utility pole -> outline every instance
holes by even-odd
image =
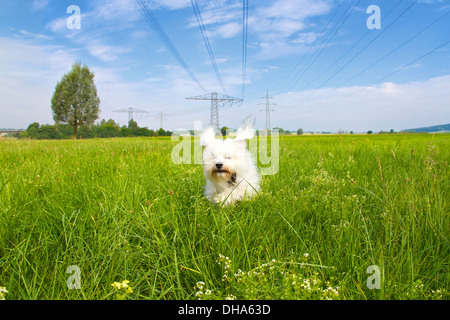
[[[162,112],[160,112],[156,115],[156,119],[159,119],[160,121],[160,128],[163,129],[163,121],[168,119],[164,117],[168,115]]]
[[[131,107],[127,108],[126,108],[113,111],[114,112],[127,112],[128,114],[128,124],[132,119],[133,121],[133,114],[136,113],[148,113],[150,112],[138,109]]]
[[[223,103],[221,104],[229,103],[231,104],[236,101],[243,101],[243,99],[241,99],[213,92],[213,93],[197,96],[187,98],[185,99],[192,100],[210,100],[211,102],[211,116],[210,125],[213,126],[218,129],[219,127],[219,102]]]
[[[265,110],[259,110],[261,111],[265,111],[266,113],[266,127],[267,133],[270,129],[271,131],[270,124],[270,112],[276,110],[271,110],[270,107],[272,105],[277,105],[275,104],[270,102],[270,99],[274,99],[273,98],[269,96],[268,90],[266,90],[266,96],[261,98],[266,100],[265,102],[265,106],[266,106]],[[263,104],[259,104],[257,105],[261,105]]]

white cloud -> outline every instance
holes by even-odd
[[[318,33],[312,32],[309,32],[305,33],[301,33],[297,34],[295,39],[291,40],[290,43],[299,44],[310,44],[315,42],[318,37],[322,36],[323,35]]]
[[[273,19],[273,18],[290,19],[299,19],[301,20],[306,19],[312,16],[320,15],[326,13],[330,10],[330,6],[328,1],[320,0],[298,0],[294,1],[280,0],[272,1],[270,6],[264,7],[257,9],[259,17]]]
[[[35,33],[24,30],[21,30],[13,36],[17,37],[15,38],[20,38],[37,39],[48,40],[53,39],[49,36],[44,34],[39,33]]]
[[[130,35],[131,38],[138,40],[144,39],[149,36],[149,32],[143,31],[139,31],[141,30],[133,32]]]
[[[400,84],[391,82],[365,87],[348,87],[336,89],[325,88],[318,90],[310,97],[305,99],[312,91],[292,92],[275,96],[273,101],[278,104],[277,111],[273,113],[273,124],[292,129],[304,128],[304,130],[325,131],[341,129],[365,132],[369,130],[377,131],[394,129],[399,130],[416,127],[441,124],[450,118],[450,93],[446,88],[450,88],[450,75],[426,80]]]
[[[30,40],[22,40],[6,38],[0,38],[0,95],[2,98],[2,102],[0,106],[0,127],[10,127],[9,123],[23,128],[32,122],[37,121],[41,123],[53,123],[50,107],[50,99],[57,81],[61,78],[63,74],[69,70],[76,55],[74,50],[64,50],[60,47],[51,45],[41,46],[34,43]]]
[[[204,4],[206,5],[200,8],[202,19],[205,26],[210,26],[224,23],[226,24],[232,22],[242,22],[242,3],[240,2],[223,1],[223,3],[217,4],[213,0]],[[188,26],[189,28],[198,27],[198,23],[195,16],[193,14],[189,21]]]
[[[213,31],[208,33],[212,37],[216,36],[227,39],[228,38],[232,38],[239,34],[242,34],[242,24],[235,22],[229,22],[231,23],[224,24],[218,27],[214,30]]]
[[[269,6],[256,8],[256,13],[249,18],[249,27],[256,32],[261,33],[261,38],[266,39],[276,37],[286,38],[296,34],[308,27],[308,19],[315,16],[319,16],[327,13],[330,11],[331,7],[328,1],[320,0],[316,1],[312,0],[299,0],[295,1],[275,0]]]
[[[39,10],[45,7],[49,4],[49,0],[33,0],[33,2],[32,6],[33,10]]]
[[[78,57],[78,50],[52,45],[39,45],[30,40],[4,38],[0,38],[0,95],[2,99],[0,106],[0,127],[14,127],[25,128],[31,123],[36,121],[42,124],[53,123],[50,101],[56,84],[66,72],[70,71],[72,64]],[[139,105],[144,101],[150,101],[148,93],[150,87],[148,83],[141,82],[124,81],[120,75],[123,70],[119,68],[108,68],[92,65],[88,66],[95,75],[94,80],[97,86],[99,96],[101,100],[102,117],[117,117],[117,114],[111,114],[112,110],[126,106],[130,104]]]
[[[255,55],[255,60],[268,60],[280,58],[287,56],[294,55],[298,56],[309,51],[309,47],[304,44],[298,44],[294,45],[288,41],[284,39],[275,39],[270,41],[264,41],[257,44],[258,49],[259,49]],[[276,48],[276,50],[273,49]]]
[[[329,1],[323,0],[298,0],[294,1],[282,0],[276,0],[274,1],[262,1],[253,5],[252,10],[249,10],[249,19],[248,23],[250,30],[257,33],[264,32],[276,33],[280,36],[287,37],[305,29],[307,20],[311,17],[325,14],[329,12],[331,8]],[[242,32],[242,2],[238,1],[222,1],[220,4],[215,1],[207,1],[201,9],[202,19],[205,26],[210,25],[214,25],[218,28],[217,24],[228,25],[232,23],[239,24]],[[197,27],[197,22],[194,16],[189,21],[188,27]],[[212,30],[218,30],[213,28]]]
[[[268,2],[264,1],[259,2],[249,11],[248,24],[249,37],[256,40],[258,44],[255,49],[259,49],[257,56],[258,59],[271,59],[290,54],[301,52],[303,46],[311,44],[321,35],[310,31],[306,31],[310,26],[309,18],[326,14],[331,10],[331,6],[330,1],[324,0],[299,0],[295,1],[277,0]],[[227,39],[242,36],[242,3],[238,1],[222,1],[219,6],[215,1],[206,3],[201,9],[203,22],[207,29],[208,35],[213,38],[218,38]],[[199,27],[194,16],[188,22],[188,28]],[[269,43],[272,50],[265,50]]]
[[[108,43],[108,38],[120,31],[134,28],[137,20],[141,18],[140,14],[134,5],[132,1],[126,0],[97,0],[92,2],[92,9],[88,10],[81,6],[81,29],[68,30],[67,25],[67,20],[70,16],[68,13],[47,23],[46,29],[63,36],[72,41],[78,46],[83,47],[93,56],[104,62],[113,62],[132,50],[129,48],[125,48],[121,45],[114,46]],[[134,30],[130,33],[130,38],[137,39],[141,38],[148,33]]]
[[[181,9],[191,6],[191,4],[190,0],[152,0],[152,5],[156,8],[166,8],[170,10],[174,10]]]
[[[47,29],[49,29],[53,32],[57,33],[61,33],[67,30],[67,17],[61,17],[56,19],[55,19],[47,23],[46,28]]]
[[[58,18],[49,22],[46,26],[46,28],[57,34],[62,35],[71,40],[75,44],[80,47],[84,47],[88,53],[104,62],[111,62],[116,60],[121,56],[131,51],[131,49],[120,46],[113,46],[106,43],[103,34],[106,31],[101,27],[92,25],[92,23],[85,21],[94,21],[97,19],[89,12],[81,15],[82,26],[80,30],[75,29],[69,30],[66,25],[66,17]],[[144,32],[132,32],[130,37],[137,39],[143,36]],[[108,16],[104,11],[101,15]]]
[[[136,20],[140,19],[140,14],[131,0],[97,0],[92,2],[92,7],[90,10],[84,7],[80,7],[81,23],[81,31],[102,33],[106,30],[119,30],[129,28]],[[66,24],[67,20],[71,15],[64,13],[62,16],[51,21],[47,24],[47,28],[51,29],[53,32],[62,33],[67,30]]]
[[[122,55],[131,51],[131,49],[118,46],[114,47],[109,45],[104,44],[99,40],[88,40],[86,45],[88,50],[90,54],[96,57],[105,62],[110,62],[114,61],[118,59],[120,55]]]
[[[140,14],[134,4],[134,1],[126,0],[97,0],[93,2],[93,9],[87,13],[87,14],[91,20],[90,22],[94,25],[101,25],[110,23],[114,24],[115,27],[120,28],[128,27],[130,23],[134,22],[140,18]]]
[[[277,0],[272,2],[269,6],[256,8],[256,14],[249,16],[249,30],[255,34],[259,42],[260,49],[256,56],[257,59],[273,59],[295,54],[296,55],[306,50],[306,46],[312,45],[320,35],[311,31],[307,31],[310,27],[309,18],[329,13],[331,6],[328,1],[321,0],[317,1],[309,0],[288,1],[284,0]]]

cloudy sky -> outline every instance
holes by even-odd
[[[127,123],[128,115],[114,110],[132,107],[144,110],[149,114],[136,114],[135,118],[142,127],[159,128],[158,113],[165,112],[164,128],[171,130],[178,128],[193,128],[195,120],[200,120],[207,126],[210,118],[210,101],[188,101],[184,98],[216,92],[244,99],[241,104],[220,108],[220,124],[235,128],[248,114],[255,114],[258,128],[265,127],[265,97],[267,89],[272,99],[271,125],[293,130],[302,128],[306,131],[335,131],[339,129],[360,132],[409,128],[450,123],[450,0],[274,0],[248,1],[246,63],[243,69],[244,1],[232,0],[143,0],[167,37],[165,44],[152,25],[148,15],[145,19],[134,0],[18,0],[1,2],[0,21],[0,128],[25,128],[32,122],[53,124],[50,102],[56,83],[79,60],[93,71],[101,103],[101,118],[111,118],[123,125]],[[197,5],[216,66],[215,71],[192,4]],[[75,12],[67,9],[74,4],[80,9],[79,28],[74,28]],[[376,12],[367,9],[373,4],[380,9],[380,20],[376,19]],[[369,29],[375,22],[380,22],[380,29]]]

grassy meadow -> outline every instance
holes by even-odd
[[[277,174],[263,177],[259,198],[224,208],[212,204],[202,196],[204,181],[201,164],[173,164],[170,152],[176,143],[167,138],[131,138],[76,140],[0,140],[0,285],[8,293],[0,293],[5,299],[449,299],[449,211],[449,184],[450,134],[404,135],[377,135],[280,136],[279,169]],[[69,288],[70,266],[78,267],[79,288]],[[379,268],[379,278],[368,278],[378,273],[366,272],[371,265]],[[372,285],[379,279],[379,286],[369,289],[368,280]]]

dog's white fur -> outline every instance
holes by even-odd
[[[260,187],[260,182],[261,178],[256,165],[256,162],[251,154],[247,149],[247,140],[252,138],[255,134],[254,123],[254,117],[250,116],[244,122],[237,131],[235,139],[228,138],[224,140],[215,138],[217,130],[212,127],[207,127],[203,132],[200,138],[200,144],[205,147],[203,153],[202,165],[206,182],[204,194],[206,198],[216,203],[222,203],[224,206],[233,204],[244,199],[248,199],[256,195]]]

